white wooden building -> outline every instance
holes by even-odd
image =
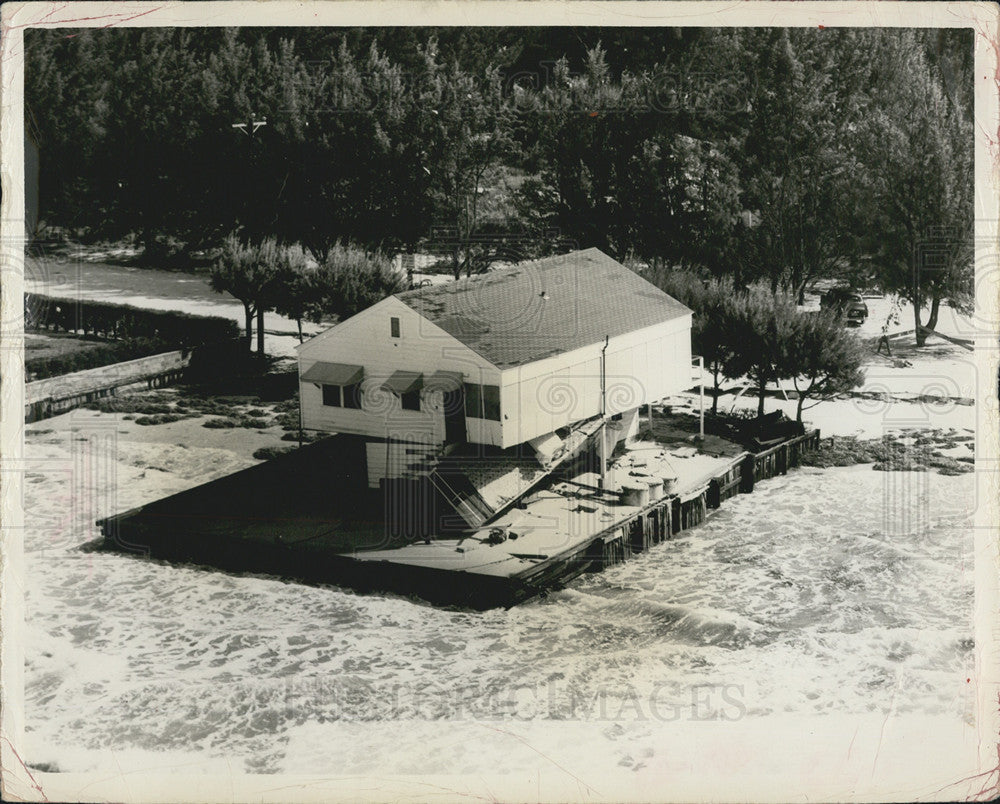
[[[395,294],[320,334],[298,347],[302,425],[309,430],[355,434],[369,437],[368,472],[370,485],[377,486],[381,478],[398,476],[409,457],[422,451],[432,454],[448,444],[469,443],[505,448],[528,442],[540,452],[551,449],[558,429],[600,415],[631,419],[640,407],[688,387],[691,379],[691,310],[596,248],[521,264],[462,280]]]

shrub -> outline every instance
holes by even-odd
[[[241,428],[252,429],[266,428],[270,426],[270,422],[265,419],[244,415],[231,415],[223,418],[218,418],[210,419],[203,423],[203,426],[213,429]]]
[[[294,451],[297,447],[263,447],[258,449],[253,453],[253,457],[260,460],[268,460],[288,453]]]
[[[135,423],[139,425],[156,425],[170,423],[189,418],[191,418],[197,414],[177,412],[179,413],[161,413],[148,416],[140,416],[135,419]]]
[[[150,415],[173,412],[177,410],[176,399],[173,395],[161,392],[153,394],[147,394],[119,397],[115,396],[107,397],[91,401],[84,406],[89,409],[109,413],[121,413]]]
[[[278,414],[275,424],[277,424],[286,430],[298,430],[300,425],[300,421],[297,409],[295,412],[286,412]]]
[[[170,351],[175,347],[163,340],[151,338],[140,338],[105,344],[83,351],[49,357],[29,359],[24,363],[27,381],[42,379],[100,367]]]
[[[212,429],[222,429],[235,428],[241,426],[239,418],[229,416],[231,417],[210,419],[202,423],[204,427]]]
[[[122,304],[44,296],[40,294],[26,293],[24,298],[26,328],[51,328],[97,334],[120,340],[153,339],[169,344],[169,348],[188,347],[231,340],[239,336],[239,329],[236,323],[225,318],[193,315],[181,312],[149,310]]]
[[[319,433],[312,431],[303,431],[301,435],[302,444],[313,443],[329,436],[325,433]],[[282,441],[298,442],[300,440],[299,435],[296,431],[285,431],[281,437]]]

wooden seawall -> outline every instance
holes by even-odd
[[[708,517],[710,510],[719,508],[722,502],[740,493],[751,493],[757,482],[779,475],[787,474],[788,470],[800,465],[802,455],[819,447],[821,431],[813,430],[802,435],[758,453],[748,453],[732,462],[728,470],[711,478],[704,486],[654,502],[639,512],[599,533],[589,547],[588,554],[589,563],[601,568],[620,563],[633,555],[700,524]]]

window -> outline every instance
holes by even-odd
[[[401,406],[403,410],[420,411],[420,393],[419,389],[418,389],[400,394]]]
[[[500,390],[498,385],[484,385],[465,383],[465,408],[467,417],[497,421],[501,421],[500,410]]]
[[[341,407],[341,387],[337,385],[322,384],[322,397],[324,406]]]
[[[500,390],[498,386],[492,385],[482,385],[483,395],[483,402],[484,412],[482,418],[495,421],[500,421]]]
[[[361,386],[359,382],[355,384],[349,385],[343,387],[343,406],[346,408],[357,409],[361,409]]]
[[[361,388],[360,383],[344,386],[329,384],[322,384],[322,397],[324,406],[341,407],[352,409],[361,409]]]
[[[482,406],[481,391],[481,386],[477,384],[464,383],[465,393],[465,406],[466,416],[472,418],[482,418],[481,413]]]
[[[391,317],[390,320],[391,338],[400,338],[400,319],[397,317]]]

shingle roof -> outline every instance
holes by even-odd
[[[604,335],[617,336],[689,314],[688,308],[600,250],[594,248],[530,262],[449,283],[425,287],[397,294],[401,301],[500,368],[517,366],[604,341]]]

